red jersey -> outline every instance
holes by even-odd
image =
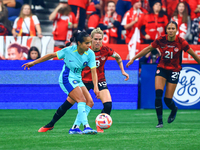
[[[54,40],[59,40],[66,41],[64,40],[70,41],[70,39],[72,36],[72,29],[68,29],[68,23],[71,22],[73,24],[77,24],[78,22],[75,17],[74,13],[73,12],[69,12],[71,13],[67,16],[63,15],[59,13],[57,13],[53,23],[53,34]]]
[[[181,65],[182,61],[182,51],[183,49],[186,53],[190,48],[190,47],[187,41],[182,38],[178,36],[177,35],[175,41],[168,41],[167,39],[167,35],[163,35],[165,36],[161,36],[152,42],[151,45],[154,48],[159,48],[159,49],[161,53],[161,57],[159,62],[157,66],[158,67],[160,67],[164,69],[173,71],[177,72],[181,70],[182,69]]]
[[[114,54],[114,50],[113,50],[110,48],[106,46],[102,46],[99,51],[94,51],[96,58],[97,74],[98,78],[98,82],[106,81],[105,77],[104,68],[105,63],[109,56],[112,56]],[[82,72],[82,81],[85,83],[92,82],[91,71],[89,67],[88,66],[84,68]]]
[[[94,14],[90,16],[88,20],[88,28],[91,29],[95,29],[99,24],[100,19],[99,15],[95,14]]]
[[[144,20],[145,30],[146,34],[150,35],[150,39],[153,40],[154,40],[158,37],[165,34],[165,28],[168,23],[168,20],[166,15],[163,15],[163,17],[159,17],[159,15],[151,13],[152,14],[147,14],[144,19],[145,21]]]

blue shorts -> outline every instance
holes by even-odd
[[[59,84],[62,90],[68,95],[72,90],[78,86],[81,87],[85,86],[83,82],[81,81],[83,80],[78,80],[70,79],[69,77],[68,82],[62,83],[64,82],[59,82]]]

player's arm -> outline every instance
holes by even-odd
[[[200,59],[196,53],[191,49],[193,48],[190,48],[187,52],[193,57],[198,64],[200,64]]]
[[[34,61],[23,64],[22,67],[24,67],[24,71],[26,68],[30,69],[30,67],[34,66],[36,64],[46,61],[55,57],[57,57],[57,54],[55,53],[51,53],[49,54],[48,54],[38,59],[37,59]]]
[[[129,67],[134,61],[135,60],[145,55],[154,49],[151,44],[149,46],[145,48],[135,56],[126,64],[126,67]]]
[[[111,56],[115,58],[121,70],[123,76],[124,75],[126,77],[125,81],[127,81],[129,79],[129,75],[125,72],[122,60],[119,54],[115,52],[113,52],[115,53]]]
[[[96,66],[95,68],[91,68],[91,74],[94,87],[94,92],[96,96],[96,98],[100,99],[99,98],[100,94],[98,86],[98,79],[96,70]]]

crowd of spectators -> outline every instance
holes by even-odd
[[[71,37],[74,29],[85,30],[90,34],[94,28],[99,27],[104,31],[103,44],[128,44],[135,31],[135,28],[138,28],[140,32],[140,37],[141,43],[149,44],[159,36],[165,34],[165,27],[170,20],[177,22],[179,31],[178,29],[177,35],[185,39],[192,44],[200,44],[200,36],[199,32],[200,26],[200,0],[125,0],[59,0],[59,4],[49,16],[49,20],[53,21],[53,28],[52,33],[55,43],[55,47],[62,48]],[[42,37],[42,33],[39,20],[37,16],[32,14],[30,5],[29,4],[29,0],[0,0],[0,35],[13,35],[14,37],[21,36],[35,36]],[[45,8],[45,4],[43,0],[36,0],[32,5],[40,5]],[[12,22],[12,28],[10,21]]]

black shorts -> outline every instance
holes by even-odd
[[[168,70],[161,68],[157,68],[156,72],[156,76],[160,76],[164,77],[167,81],[168,82],[172,83],[177,84],[179,80],[180,71],[178,72],[176,72]]]
[[[108,89],[106,81],[102,81],[104,82],[98,82],[98,86],[99,90],[100,91],[104,89]],[[86,87],[88,90],[89,92],[90,89],[94,89],[94,86],[92,82],[88,82],[90,83],[84,83]]]

